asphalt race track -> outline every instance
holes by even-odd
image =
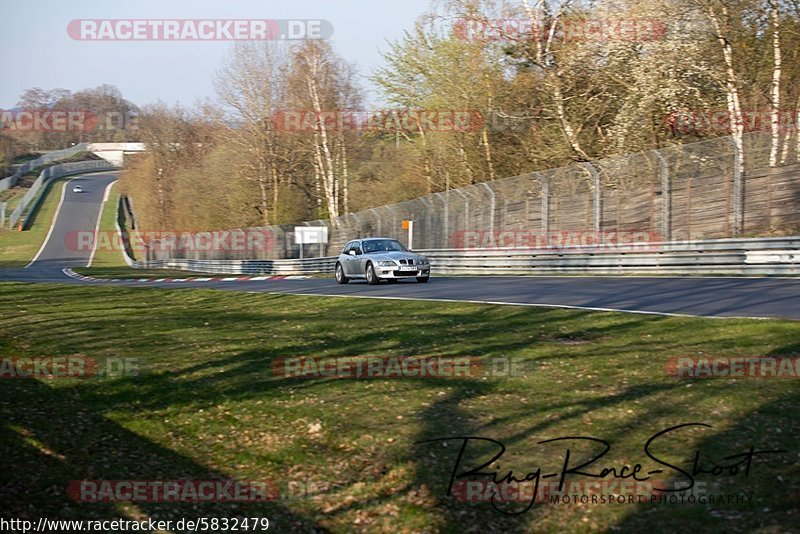
[[[78,176],[70,181],[48,240],[35,261],[24,269],[0,269],[0,281],[55,282],[72,284],[186,288],[190,287],[242,291],[326,296],[483,302],[501,304],[546,306],[661,314],[673,314],[720,317],[774,317],[800,319],[800,279],[778,278],[697,277],[437,277],[434,270],[430,283],[403,282],[393,285],[370,286],[361,281],[338,286],[333,279],[292,279],[253,281],[157,282],[121,281],[88,282],[70,278],[61,271],[64,267],[86,266],[91,252],[74,250],[65,243],[70,232],[95,229],[105,188],[118,177],[113,173]],[[84,186],[85,193],[72,193],[72,186],[79,183]]]

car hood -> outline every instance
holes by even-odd
[[[393,260],[397,261],[403,259],[412,259],[416,260],[421,259],[426,259],[422,255],[411,252],[406,252],[395,251],[391,252],[378,252],[365,254],[368,258],[380,261],[383,260]]]

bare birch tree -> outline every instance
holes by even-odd
[[[287,49],[273,41],[261,43],[247,43],[235,45],[227,61],[217,73],[215,83],[218,97],[232,114],[232,119],[227,122],[232,141],[240,146],[247,157],[243,159],[246,167],[245,174],[252,177],[259,189],[259,208],[264,226],[270,224],[274,218],[269,215],[277,206],[280,182],[277,133],[271,118],[281,107],[285,91],[284,75],[288,64]]]

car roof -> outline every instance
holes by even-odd
[[[389,240],[396,241],[400,242],[398,240],[394,238],[384,237],[372,237],[368,238],[359,238],[348,241],[345,246],[349,245],[353,243],[369,241],[380,240]]]

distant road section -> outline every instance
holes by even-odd
[[[607,310],[668,315],[672,314],[717,317],[751,317],[800,319],[800,279],[715,277],[679,278],[653,277],[435,277],[435,271],[430,283],[402,282],[395,285],[370,286],[360,281],[338,286],[333,279],[225,281],[211,279],[204,281],[161,282],[125,281],[84,282],[67,277],[61,270],[65,267],[86,266],[92,251],[76,249],[71,245],[70,233],[95,229],[106,187],[118,177],[113,173],[74,177],[68,185],[51,233],[36,260],[28,268],[0,270],[0,281],[53,282],[76,284],[140,286],[147,287],[200,287],[212,289],[342,297],[366,297],[370,298],[467,301],[501,304]],[[73,194],[72,186],[81,184],[86,192]]]
[[[68,179],[64,187],[55,218],[52,222],[40,220],[38,224],[51,225],[46,239],[33,260],[26,268],[29,276],[63,275],[60,271],[65,267],[86,266],[91,255],[91,250],[77,246],[76,231],[91,232],[95,230],[106,188],[119,177],[117,173],[99,173],[88,175],[83,175]],[[61,195],[61,188],[59,184],[48,193]],[[73,192],[73,187],[78,185],[82,186],[83,192],[79,193]]]

